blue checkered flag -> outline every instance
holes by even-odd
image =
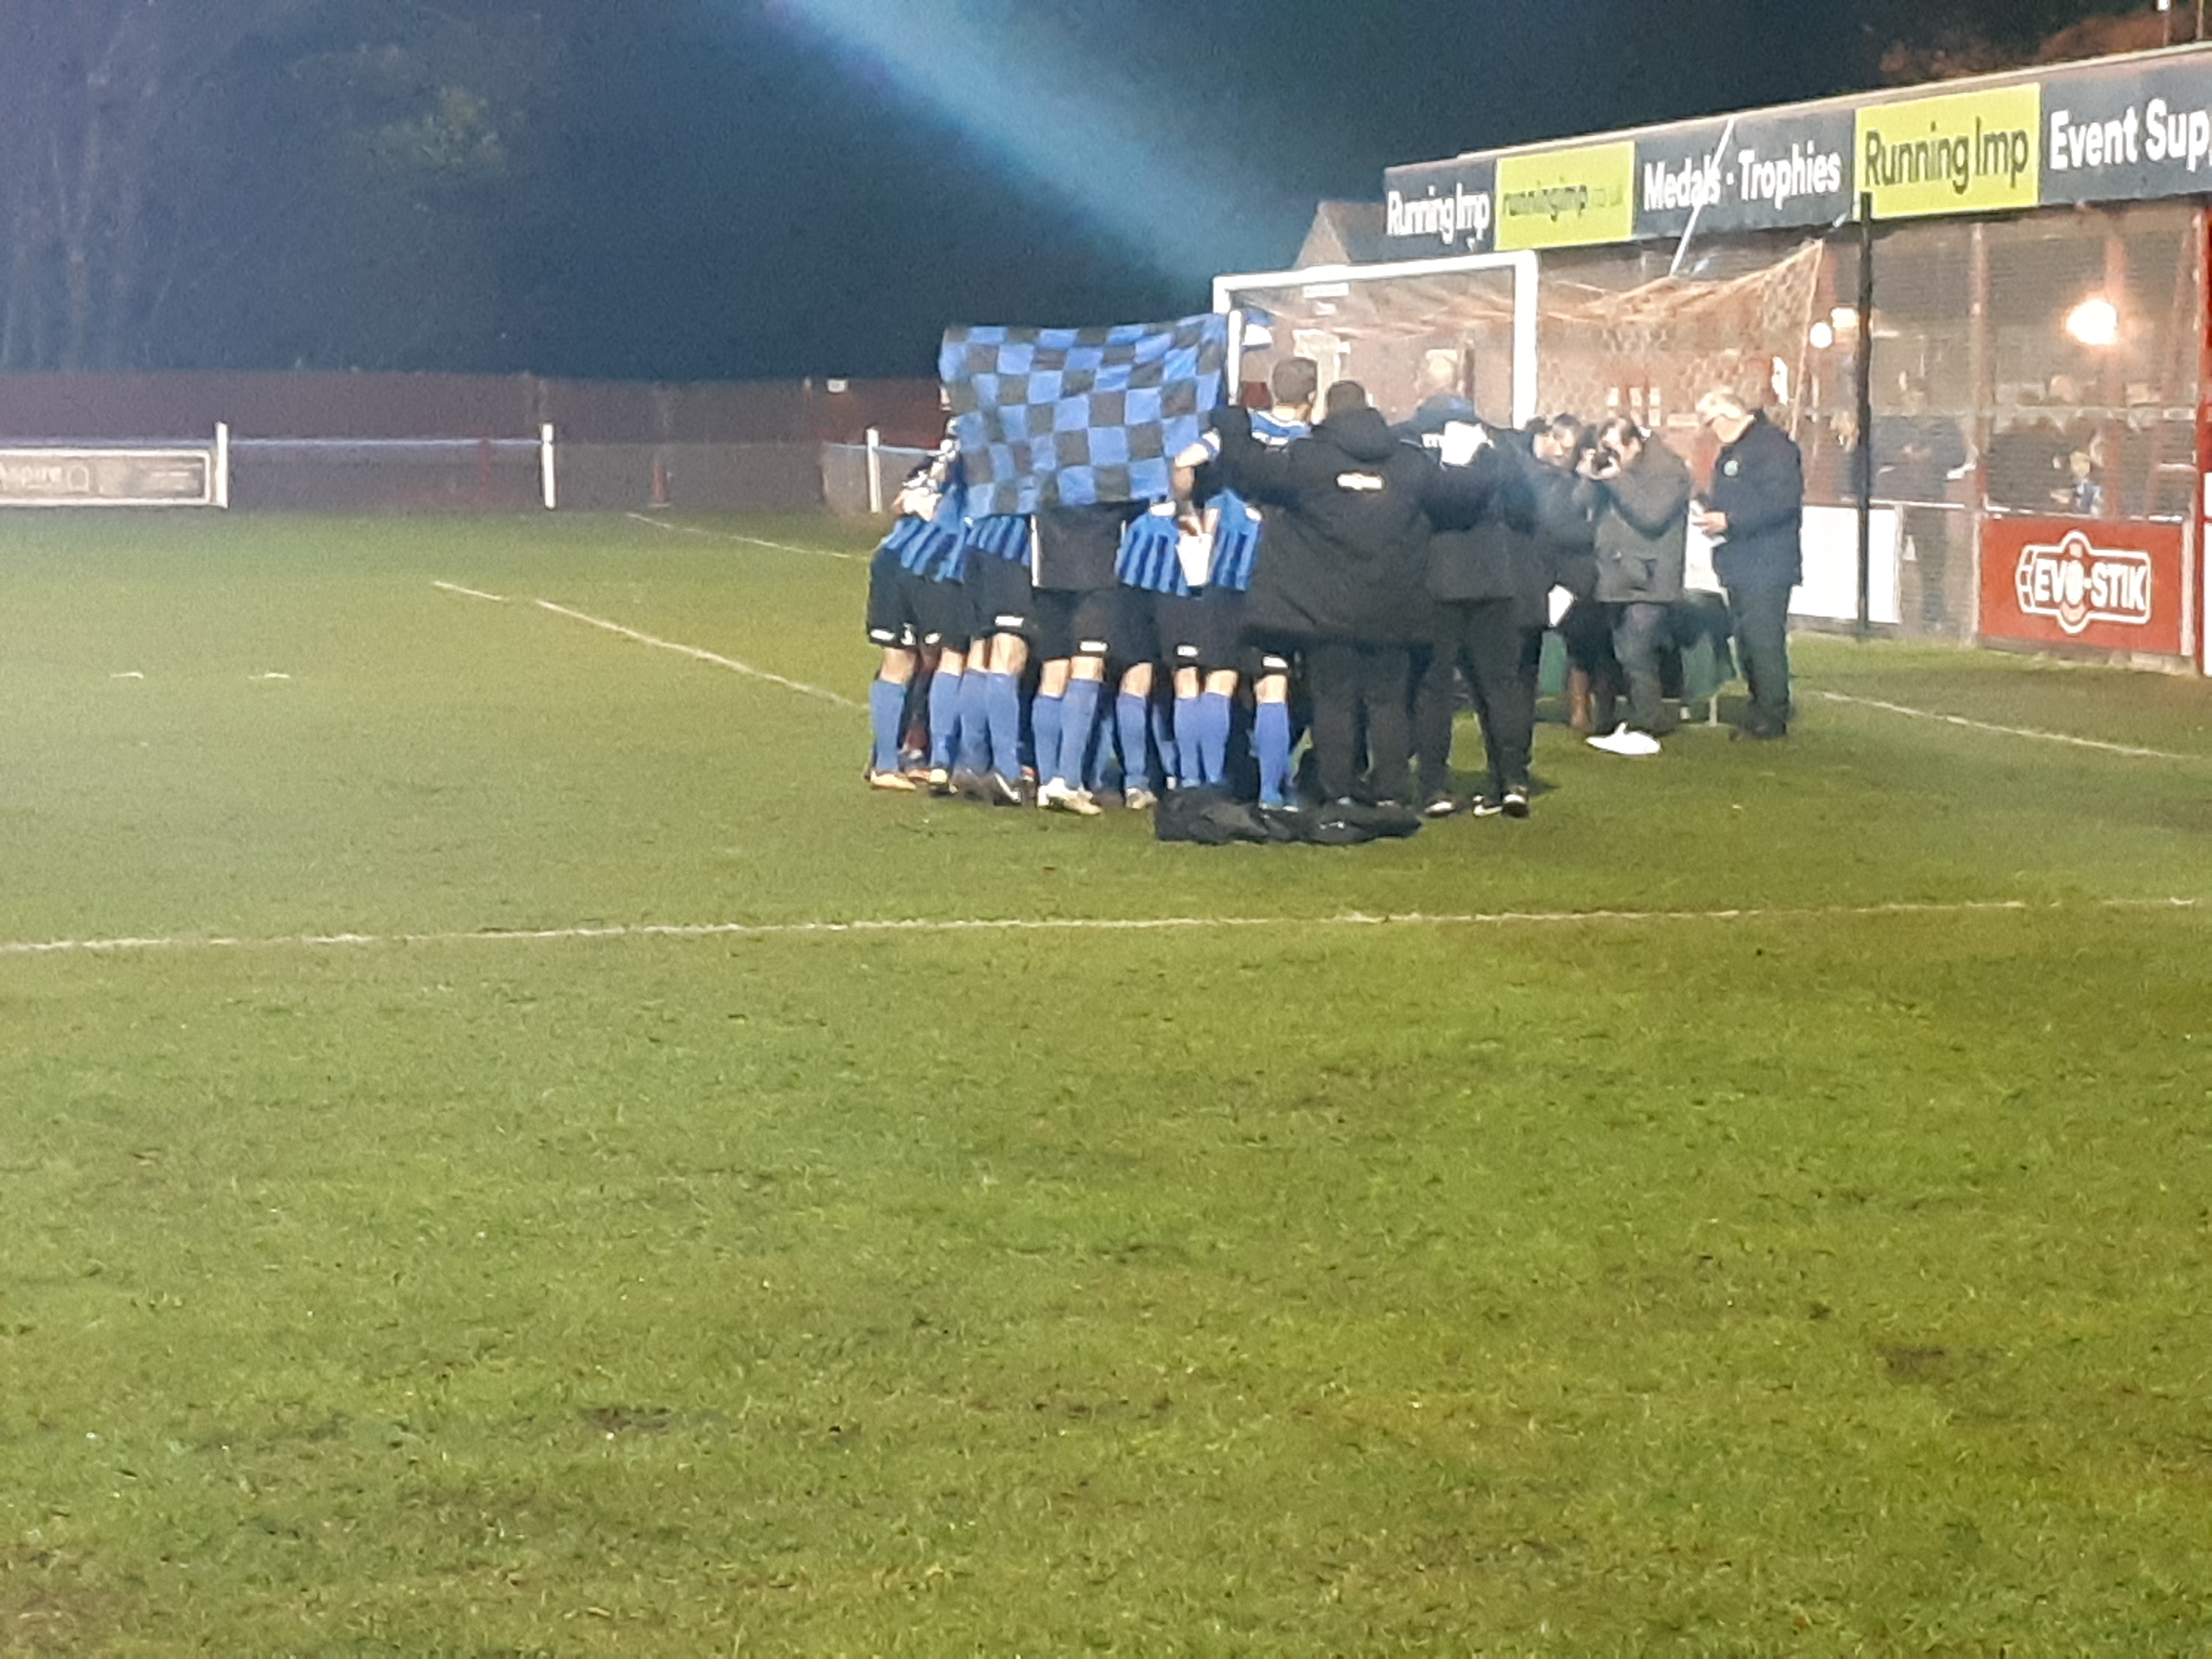
[[[966,471],[969,515],[1027,514],[1048,507],[1166,499],[1171,493],[1171,459],[1200,436],[1206,415],[1222,400],[1230,319],[1211,313],[1169,323],[1080,329],[983,326],[948,330],[939,363]]]

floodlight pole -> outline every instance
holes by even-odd
[[[1869,635],[1873,496],[1875,473],[1873,378],[1875,279],[1874,202],[1871,192],[1862,192],[1859,206],[1859,276],[1857,304],[1856,402],[1857,441],[1855,452],[1857,519],[1856,635],[1863,641]]]

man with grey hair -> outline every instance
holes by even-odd
[[[1698,418],[1720,443],[1711,483],[1692,520],[1715,544],[1714,565],[1728,598],[1752,703],[1738,736],[1764,740],[1785,737],[1791,712],[1786,636],[1790,592],[1803,578],[1801,534],[1803,498],[1802,458],[1794,441],[1730,390],[1720,389],[1707,392],[1697,404]]]

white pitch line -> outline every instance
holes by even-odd
[[[702,648],[668,641],[541,599],[535,603],[543,609],[653,647],[680,654],[849,709],[862,710],[863,705],[833,691],[789,678]]]
[[[584,942],[633,939],[784,939],[1013,933],[1154,933],[1299,928],[1510,927],[1844,920],[2069,910],[2067,904],[2033,905],[2024,901],[1983,901],[1819,908],[1753,908],[1668,911],[1517,912],[1392,915],[1352,912],[1325,916],[872,919],[779,923],[630,924],[376,934],[353,933],[263,937],[136,937],[0,943],[0,958],[132,953]],[[2166,900],[2097,900],[2090,909],[2196,912],[2203,901],[2177,896]]]
[[[505,604],[510,601],[505,597],[443,580],[434,580],[433,586],[447,592],[489,602]]]
[[[2136,758],[2152,758],[2185,762],[2212,757],[2197,757],[2033,729],[2002,726],[1822,690],[1816,694],[1826,701],[1879,710],[1906,717],[1933,721],[1979,732],[2058,744]]]
[[[860,562],[862,556],[824,549],[807,547],[729,532],[710,531],[702,527],[665,522],[633,511],[625,514],[626,518],[665,533],[686,535],[805,556]]]

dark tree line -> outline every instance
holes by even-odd
[[[2197,40],[2208,11],[2195,0],[2178,0],[2163,13],[2154,4],[2099,4],[2094,0],[1872,0],[1869,33],[1880,50],[1879,78],[1898,85],[2181,44]],[[2212,20],[2203,25],[2212,39]]]
[[[540,112],[559,96],[570,66],[567,42],[590,0],[471,0],[465,17],[417,0],[0,0],[0,40],[8,42],[9,94],[0,112],[0,369],[126,368],[296,362],[318,368],[453,366],[495,355],[503,329],[499,262],[547,210]]]

